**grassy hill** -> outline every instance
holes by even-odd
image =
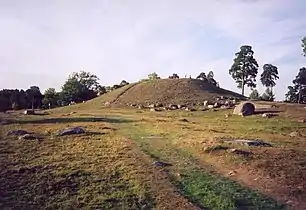
[[[199,80],[193,79],[187,79],[161,79],[152,81],[148,81],[139,83],[134,83],[111,92],[104,95],[90,102],[95,103],[102,104],[100,103],[110,102],[114,106],[124,106],[127,104],[141,104],[143,105],[152,103],[173,104],[187,104],[202,103],[206,100],[213,100],[217,97],[222,96],[236,98],[243,98],[243,96],[237,93],[221,88],[215,86],[207,82]]]

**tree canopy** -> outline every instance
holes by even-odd
[[[293,85],[288,87],[289,91],[287,92],[286,97],[287,101],[295,103],[306,103],[306,67],[301,67],[303,68],[300,68],[298,73],[294,80],[292,81]]]
[[[302,42],[302,47],[303,55],[306,56],[306,37],[303,37]]]
[[[258,91],[256,90],[258,89],[253,89],[249,96],[250,99],[260,99],[260,96]]]
[[[195,78],[198,79],[203,80],[207,80],[206,74],[203,72],[202,72]]]
[[[238,85],[239,86],[237,87],[242,89],[242,95],[244,95],[244,90],[245,86],[253,88],[257,87],[256,86],[256,78],[258,71],[258,64],[254,57],[254,53],[251,46],[247,45],[244,45],[240,47],[240,51],[235,54],[234,62],[230,69],[229,68],[229,73]]]
[[[160,79],[160,78],[156,72],[152,72],[154,73],[150,73],[148,76],[148,79],[151,80],[155,80]]]
[[[172,74],[174,75],[169,76],[169,79],[178,79],[179,78],[178,74],[174,73]]]
[[[266,88],[271,88],[271,92],[273,87],[277,84],[275,82],[278,78],[279,80],[278,72],[278,68],[275,66],[271,64],[264,64],[263,68],[263,72],[262,72],[260,80],[263,86],[268,87]]]

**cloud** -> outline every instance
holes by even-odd
[[[166,77],[175,72],[182,76],[186,74],[196,76],[201,71],[214,70],[216,79],[220,81],[222,87],[238,91],[234,82],[227,73],[235,53],[242,44],[251,44],[254,49],[256,58],[261,66],[265,63],[273,63],[279,67],[280,79],[277,83],[276,94],[279,99],[283,98],[285,92],[301,65],[305,64],[305,58],[301,57],[300,41],[301,37],[306,35],[306,15],[303,10],[306,4],[303,0],[293,0],[290,5],[286,0],[230,0],[180,1],[172,0],[142,1],[138,0],[126,1],[116,0],[94,1],[38,1],[30,0],[25,3],[18,1],[0,1],[0,27],[2,32],[0,36],[0,72],[2,76],[0,80],[0,88],[10,88],[21,87],[26,88],[34,83],[39,85],[43,89],[54,86],[58,89],[69,74],[82,68],[98,75],[102,84],[109,85],[120,82],[120,80],[136,81],[146,76],[150,72],[155,71],[162,76]]]

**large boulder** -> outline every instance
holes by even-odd
[[[81,134],[85,133],[85,130],[83,128],[79,127],[74,127],[70,128],[67,128],[60,131],[59,130],[58,136],[72,135],[77,134]]]
[[[243,103],[242,103],[236,106],[233,112],[233,114],[245,116],[251,115],[255,113],[255,105],[253,103],[249,102],[245,102]]]

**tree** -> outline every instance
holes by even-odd
[[[59,104],[58,105],[59,97],[59,92],[58,94],[54,88],[47,88],[49,89],[45,90],[44,95],[43,103],[45,107],[49,107],[49,108],[53,107],[57,107]]]
[[[256,78],[258,71],[258,64],[254,57],[253,58],[254,53],[251,46],[247,45],[244,45],[240,47],[240,51],[235,54],[234,62],[230,69],[229,68],[229,73],[232,77],[238,84],[238,88],[242,88],[242,95],[244,95],[244,90],[245,86],[253,88],[257,87],[256,86]]]
[[[36,108],[40,108],[42,104],[43,95],[42,95],[38,86],[31,86],[30,88],[26,90],[27,101],[29,102],[29,106],[27,106],[32,108],[32,109]]]
[[[75,72],[70,75],[67,80],[62,87],[62,92],[61,90],[60,98],[64,106],[65,105],[66,105],[73,101],[75,102],[79,102],[89,100],[96,97],[99,90],[100,86],[98,82],[99,78],[95,75],[92,74],[88,72],[80,71],[82,72],[77,73]]]
[[[260,96],[258,91],[256,90],[258,89],[253,89],[249,96],[250,99],[256,99],[254,100],[260,99]]]
[[[289,89],[285,96],[286,97],[286,101],[293,103],[298,103],[298,100],[299,96],[298,91],[296,87],[297,86],[288,86],[288,90]]]
[[[172,74],[174,75],[169,76],[169,79],[179,79],[179,78],[178,74],[174,73]]]
[[[123,80],[122,80],[119,85],[121,87],[125,86],[129,84],[127,81]]]
[[[201,72],[196,78],[196,79],[203,80],[207,80],[206,74],[203,72]]]
[[[263,94],[262,93],[261,99],[265,101],[274,101],[275,97],[275,96],[270,88],[267,88]]]
[[[160,79],[160,78],[157,73],[153,72],[154,73],[150,73],[148,76],[148,79],[151,80],[155,80]]]
[[[286,98],[289,102],[298,103],[306,103],[306,68],[304,67],[303,67],[299,69],[299,73],[298,74],[292,82],[293,82],[293,86],[289,86],[288,88],[289,90],[287,94],[286,93]]]
[[[302,42],[302,47],[303,55],[306,56],[306,37],[303,37]]]
[[[279,79],[278,72],[278,71],[277,67],[271,64],[264,64],[263,68],[263,72],[262,72],[260,80],[263,85],[264,86],[271,89],[272,94],[273,93],[272,88],[276,85],[275,80]]]
[[[207,80],[209,83],[215,85],[213,86],[217,86],[217,83],[215,79],[214,80],[214,75],[213,71],[209,71],[209,74],[208,72],[206,79],[207,77]]]

